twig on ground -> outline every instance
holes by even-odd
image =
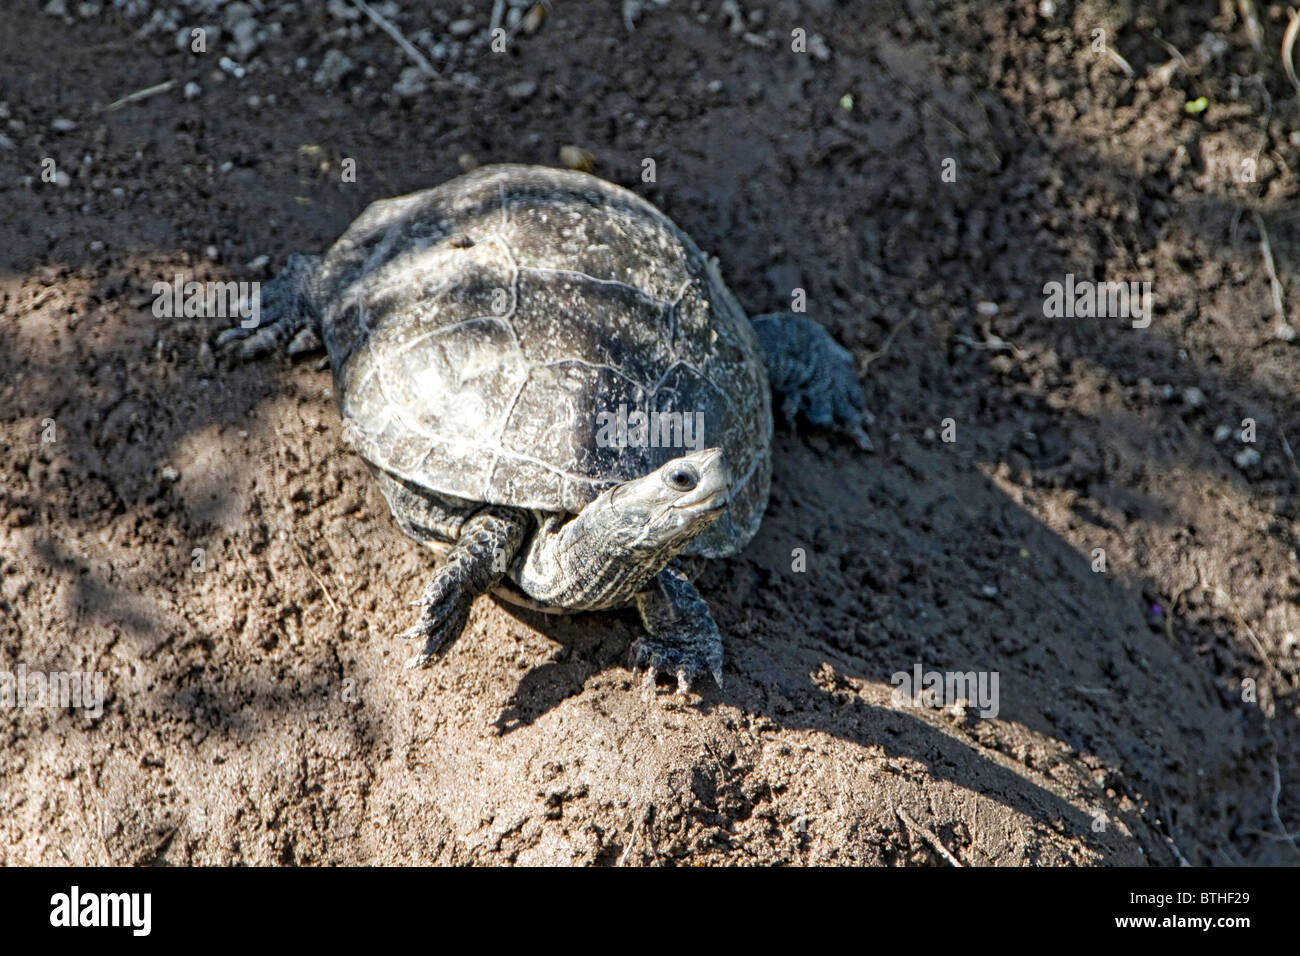
[[[1247,32],[1254,50],[1258,55],[1262,52],[1264,33],[1258,14],[1254,0],[1238,0],[1238,8],[1241,16],[1246,25]]]
[[[1287,320],[1283,299],[1283,286],[1278,276],[1266,226],[1262,217],[1258,211],[1252,209],[1252,214],[1260,234],[1260,245],[1271,287],[1273,305],[1278,324],[1277,329],[1279,333],[1284,329],[1289,327]]]
[[[962,868],[963,864],[946,848],[934,833],[911,818],[903,809],[895,807],[894,812],[907,827],[915,832],[936,852],[947,862],[955,868]]]
[[[392,38],[398,45],[426,75],[437,78],[438,74],[430,63],[408,39],[391,23],[363,0],[352,0],[353,4],[364,13],[378,26]]]
[[[1296,473],[1297,477],[1300,477],[1300,467],[1285,433],[1281,432],[1281,443],[1285,454],[1291,466],[1292,470]]]
[[[1202,590],[1212,594],[1226,603],[1236,622],[1246,633],[1265,667],[1276,677],[1280,676],[1276,668],[1266,652],[1256,633],[1243,616],[1237,603],[1227,592],[1215,585],[1208,583],[1199,565],[1196,569],[1199,583]]]
[[[1291,835],[1280,816],[1279,807],[1282,785],[1278,757],[1279,747],[1270,721],[1265,724],[1272,747],[1272,754],[1271,761],[1274,783],[1270,804],[1271,814],[1280,838],[1286,839],[1295,850],[1300,853],[1300,846],[1297,846],[1295,836]]]
[[[1008,352],[1019,362],[1023,362],[1029,357],[1028,353],[1011,343],[984,329],[985,340],[980,341],[963,334],[957,334],[954,338],[960,343],[972,348],[994,352]]]
[[[111,112],[131,103],[137,102],[171,89],[175,84],[176,80],[169,80],[162,83],[136,91],[114,101],[101,109],[101,113]]]
[[[905,318],[893,325],[880,348],[866,355],[859,364],[859,373],[863,373],[871,363],[885,355],[891,347],[894,340],[900,331],[914,320],[918,312],[914,311]]]
[[[1300,9],[1293,9],[1283,40],[1282,49],[1283,67],[1287,77],[1296,92],[1300,96],[1300,79],[1297,74],[1293,58],[1294,47],[1300,31]]]
[[[1190,76],[1192,72],[1191,68],[1181,51],[1171,43],[1165,40],[1157,30],[1152,35],[1156,42],[1164,48],[1180,65],[1186,74]]]
[[[637,837],[643,830],[647,828],[654,811],[654,803],[646,803],[643,807],[641,812],[634,822],[627,844],[617,863],[618,868],[625,866],[632,850],[635,845]],[[652,856],[656,856],[653,845],[651,843],[649,847]]]
[[[256,588],[257,582],[252,573],[247,560],[238,545],[232,542],[232,548],[242,567],[245,575],[251,587]]]
[[[625,27],[630,32],[635,32],[635,23],[641,12],[641,8],[639,0],[623,0],[621,7],[621,12]]]
[[[290,533],[290,539],[300,559],[320,588],[336,617],[341,616],[338,608],[324,582],[309,562],[307,556],[294,535]]]
[[[1134,70],[1124,57],[1117,52],[1114,48],[1107,46],[1106,51],[1108,56],[1125,74],[1128,79],[1134,79],[1136,75]]]

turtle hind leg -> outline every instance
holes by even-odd
[[[633,669],[646,669],[648,681],[652,687],[657,672],[664,671],[676,675],[679,693],[685,693],[700,674],[710,674],[721,689],[723,657],[721,635],[706,603],[695,588],[688,573],[675,559],[665,567],[636,598],[637,607],[648,635],[637,640],[632,647]]]
[[[468,618],[470,607],[476,597],[492,588],[504,575],[525,537],[528,521],[521,513],[509,508],[489,507],[468,518],[461,527],[459,537],[448,553],[446,563],[436,573],[417,602],[422,608],[420,617],[415,625],[400,635],[404,639],[424,641],[421,650],[406,662],[407,668],[424,666],[445,649],[459,636]]]
[[[220,333],[216,343],[219,349],[235,354],[241,359],[247,359],[275,349],[284,348],[292,355],[321,347],[319,308],[313,293],[313,287],[320,263],[319,256],[291,256],[282,271],[260,289],[257,312],[239,325]]]
[[[823,327],[805,316],[793,313],[777,313],[754,317],[752,322],[766,355],[768,373],[772,388],[782,397],[781,410],[788,425],[792,425],[800,412],[812,424],[824,427],[835,426],[847,433],[863,450],[871,451],[873,446],[863,426],[871,420],[857,375],[853,356],[833,339]]]

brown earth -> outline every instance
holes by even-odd
[[[0,863],[428,863],[1296,864],[1300,810],[1297,685],[1300,680],[1300,345],[1280,337],[1260,233],[1266,231],[1285,310],[1300,304],[1300,102],[1281,68],[1284,8],[1261,2],[1259,52],[1235,2],[691,2],[646,3],[630,32],[616,3],[555,3],[540,29],[490,51],[487,1],[441,10],[379,5],[441,73],[421,94],[392,91],[410,59],[350,4],[90,4],[19,1],[0,11],[0,671],[101,671],[107,695],[102,716],[49,708],[0,708]],[[397,529],[364,466],[343,444],[326,372],[282,358],[227,368],[211,351],[223,318],[155,319],[152,284],[186,278],[266,280],[291,252],[321,251],[370,200],[434,185],[459,173],[458,159],[553,163],[565,143],[591,150],[599,173],[652,199],[710,251],[751,313],[787,307],[792,288],[863,363],[878,453],[867,457],[832,434],[777,432],[772,506],[755,542],[701,579],[727,641],[726,687],[686,700],[646,696],[625,666],[638,626],[631,613],[545,619],[480,600],[462,639],[430,670],[407,672],[396,639],[434,562]],[[1154,320],[1044,318],[1044,284],[1065,278],[1152,282]],[[1001,712],[895,706],[890,675],[924,669],[998,672]],[[203,55],[177,45],[178,31],[215,25]],[[351,58],[343,77],[315,76],[331,49]],[[107,111],[113,100],[171,79],[175,86]],[[791,52],[792,29],[824,38]],[[808,552],[807,573],[791,571],[794,548]],[[46,157],[67,179],[43,182]]]

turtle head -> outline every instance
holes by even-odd
[[[731,478],[720,448],[712,448],[671,460],[653,472],[610,488],[584,509],[583,518],[593,511],[585,523],[598,523],[605,528],[611,539],[610,544],[633,553],[654,554],[667,550],[671,558],[716,520],[730,503]]]
[[[525,556],[517,581],[530,596],[551,605],[578,610],[612,607],[628,603],[676,555],[723,514],[730,501],[731,477],[720,448],[712,448],[671,460],[648,474],[613,486],[591,501],[576,517],[562,524],[555,518],[543,525]]]

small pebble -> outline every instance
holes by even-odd
[[[55,130],[61,132],[70,132],[76,129],[76,123],[70,119],[59,117],[51,121],[51,127]]]
[[[393,92],[402,97],[414,97],[426,92],[427,87],[422,70],[416,67],[407,67],[402,69],[398,82],[393,85]]]
[[[1198,408],[1203,406],[1207,400],[1202,390],[1194,386],[1185,389],[1182,394],[1182,398],[1184,403],[1193,408]]]
[[[350,57],[335,48],[327,51],[313,77],[313,83],[318,86],[327,87],[335,85],[349,72],[353,69],[354,64]]]
[[[449,33],[454,37],[463,38],[475,32],[476,27],[474,21],[469,19],[463,19],[452,22],[448,28]]]
[[[252,56],[261,44],[256,34],[260,28],[256,20],[250,18],[239,21],[230,29],[238,55],[245,60]]]
[[[720,15],[728,20],[728,29],[731,34],[739,37],[745,30],[745,25],[743,15],[737,0],[721,0]]]
[[[201,88],[196,82],[190,81],[186,83],[183,92],[185,100],[192,100],[201,95]]]
[[[567,144],[560,148],[558,155],[560,163],[567,168],[590,173],[595,167],[595,158],[592,153],[575,145]]]
[[[1240,469],[1249,469],[1259,464],[1261,459],[1259,452],[1252,448],[1246,448],[1239,452],[1234,457],[1234,461]]]
[[[999,305],[995,302],[985,300],[977,303],[976,310],[981,316],[991,317],[997,315],[999,311]]]
[[[530,36],[536,33],[542,25],[545,18],[546,12],[545,7],[540,3],[535,3],[524,16],[521,22],[521,28],[523,33]]]
[[[509,85],[505,89],[505,93],[508,98],[519,101],[526,100],[532,97],[536,93],[538,86],[536,82],[530,79],[526,79]]]

